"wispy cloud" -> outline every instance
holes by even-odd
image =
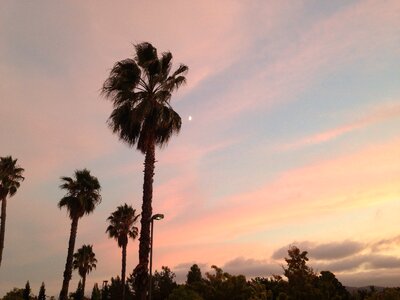
[[[377,108],[375,107],[368,112],[361,116],[356,116],[360,114],[355,111],[352,118],[356,117],[356,120],[329,130],[323,131],[287,144],[282,145],[277,147],[277,150],[282,151],[295,150],[303,147],[310,146],[327,142],[333,140],[351,132],[365,128],[381,122],[393,119],[400,118],[400,106],[396,103],[390,102]]]
[[[340,242],[334,242],[323,244],[314,244],[310,242],[292,243],[304,251],[307,251],[310,257],[320,260],[326,260],[339,259],[354,255],[365,249],[366,246],[362,243],[354,241],[347,240]],[[287,256],[287,253],[289,246],[285,246],[275,251],[272,256],[273,259],[281,259]]]

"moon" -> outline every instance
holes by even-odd
[[[192,120],[192,116],[190,115],[189,114],[188,121],[191,121]]]

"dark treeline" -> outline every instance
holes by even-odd
[[[152,300],[159,300],[379,300],[393,300],[400,299],[400,288],[393,288],[377,289],[372,286],[366,289],[358,289],[350,293],[341,283],[331,271],[322,271],[317,273],[307,265],[308,259],[306,251],[302,251],[295,246],[291,246],[288,251],[288,256],[285,260],[287,265],[283,267],[283,274],[269,277],[257,277],[249,280],[243,275],[233,275],[226,272],[216,266],[212,266],[212,271],[203,275],[201,270],[197,264],[192,265],[187,274],[185,284],[176,284],[175,275],[168,267],[163,266],[161,271],[155,271],[152,282]],[[137,292],[134,275],[130,274],[125,286],[119,276],[103,282],[100,289],[97,283],[93,287],[90,299],[82,296],[83,285],[80,280],[76,291],[68,295],[70,300],[121,300],[124,292],[126,300],[136,300],[140,298]],[[28,281],[24,289],[15,289],[7,294],[2,300],[25,300],[44,299],[45,288],[43,283],[39,293],[39,297],[33,296],[30,290]]]

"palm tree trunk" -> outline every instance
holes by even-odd
[[[0,201],[2,202],[1,207],[1,216],[0,241],[0,266],[1,266],[3,250],[4,248],[5,227],[6,215],[6,208],[7,202],[6,197],[2,197],[4,198]]]
[[[126,270],[126,254],[127,244],[123,244],[122,247],[122,268],[121,272],[122,288],[122,300],[125,300],[126,288],[125,284]]]
[[[82,299],[84,299],[85,292],[86,276],[86,272],[83,277],[82,275]]]
[[[139,242],[139,264],[136,268],[136,279],[138,291],[141,300],[146,300],[146,294],[148,286],[148,269],[150,245],[150,221],[152,214],[152,204],[153,184],[153,180],[155,164],[155,145],[154,140],[149,143],[149,146],[146,152],[145,160],[143,192],[142,214],[141,219],[141,228]]]
[[[67,258],[66,262],[62,287],[60,294],[59,300],[67,300],[68,298],[68,290],[70,279],[71,281],[72,271],[73,255],[76,237],[78,224],[78,217],[74,217],[72,220],[70,234],[68,250]]]

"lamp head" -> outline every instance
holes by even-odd
[[[154,214],[151,218],[151,220],[160,220],[164,218],[164,214]]]

